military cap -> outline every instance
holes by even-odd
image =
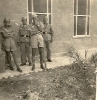
[[[5,17],[3,22],[6,23],[10,23],[10,19],[7,19]]]
[[[22,17],[21,20],[22,21],[24,21],[28,19],[26,17]]]

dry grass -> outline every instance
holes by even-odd
[[[24,100],[17,97],[18,96],[22,96],[24,92],[24,91],[28,91],[28,90],[32,92],[32,93],[36,93],[40,94],[38,95],[40,99],[38,100],[95,100],[96,84],[96,75],[94,74],[95,68],[95,66],[88,66],[87,62],[85,62],[85,59],[81,58],[80,53],[79,55],[73,47],[71,48],[69,48],[68,53],[69,55],[75,59],[75,60],[73,63],[73,64],[65,66],[61,66],[57,68],[53,69],[49,69],[48,71],[34,72],[29,74],[31,75],[20,75],[12,78],[4,79],[0,80],[0,100]],[[89,60],[94,63],[95,63],[95,60],[93,60],[97,56],[93,57],[95,56],[91,57],[92,60]],[[85,54],[86,57],[87,53],[87,51]],[[26,100],[28,100],[27,98]]]
[[[39,97],[43,99],[40,100],[55,100],[55,98],[58,98],[58,100],[75,100],[73,99],[80,100],[89,100],[89,98],[93,98],[91,99],[94,100],[95,94],[95,76],[93,67],[92,69],[88,67],[88,69],[79,70],[79,68],[80,68],[78,64],[74,64],[72,65],[64,66],[60,66],[60,68],[50,69],[47,71],[43,72],[31,73],[31,74],[26,76],[22,75],[23,76],[17,76],[13,78],[3,79],[0,82],[0,100],[21,100],[15,96],[13,96],[15,95],[20,96],[24,91],[28,91],[29,90],[33,92],[31,93],[35,92],[39,93]],[[84,73],[87,71],[87,74]],[[11,94],[15,94],[13,95]]]

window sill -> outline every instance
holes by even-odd
[[[97,35],[93,35],[96,37],[97,37]]]
[[[79,38],[90,38],[90,35],[76,35],[78,36],[73,36],[74,39]]]

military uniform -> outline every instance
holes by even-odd
[[[17,68],[17,71],[22,72],[22,71],[19,67],[16,57],[16,53],[15,52],[17,49],[14,38],[14,34],[15,35],[13,30],[12,25],[8,24],[10,23],[10,20],[7,20],[5,17],[4,22],[4,27],[2,27],[2,32],[1,33],[3,38],[2,45],[2,49],[5,50],[6,54],[6,59],[7,59],[10,66],[10,70],[14,70],[11,59],[11,55],[9,54],[12,54],[13,58]]]
[[[30,33],[28,29],[28,26],[26,25],[22,25],[24,24],[20,25],[19,30],[19,40],[21,53],[21,62],[22,64],[26,64],[26,56],[28,59],[29,66],[31,64],[30,53]]]
[[[43,34],[44,32],[43,36],[45,45],[45,49],[47,50],[47,59],[50,63],[51,61],[51,51],[50,44],[53,40],[53,35],[54,33],[51,25],[47,23],[45,24],[44,22],[44,30]],[[46,19],[47,21],[47,18],[43,18]]]
[[[33,23],[29,25],[29,29],[30,31],[31,37],[30,41],[32,49],[32,70],[36,69],[35,68],[35,59],[36,49],[38,48],[40,56],[40,66],[43,70],[44,68],[43,64],[44,60],[44,41],[42,35],[43,28],[43,24],[40,22],[38,20],[36,16],[32,16]]]
[[[9,68],[10,65],[8,61],[6,51],[3,47],[3,43],[2,43],[4,38],[3,34],[4,30],[5,27],[3,26],[1,27],[0,28],[0,38],[1,36],[0,40],[1,44],[1,49],[5,51],[5,69]],[[11,61],[11,58],[10,59]]]
[[[34,24],[30,24],[29,26],[30,30],[31,38],[30,40],[32,49],[33,48],[44,47],[44,41],[42,35],[42,29],[41,32],[38,28],[38,26],[37,26]],[[40,26],[41,28],[41,23],[39,21],[39,28]]]
[[[2,33],[1,31],[3,38],[2,45],[2,49],[6,51],[13,51],[17,50],[16,44],[14,40],[14,38],[13,29],[11,25],[10,27],[6,28],[7,27],[2,27]]]

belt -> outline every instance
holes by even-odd
[[[49,34],[51,33],[45,32],[42,33],[45,34]]]
[[[44,33],[41,31],[39,31],[35,34],[31,34],[31,36],[40,34]]]
[[[31,36],[25,35],[21,35],[21,37],[29,37]]]

